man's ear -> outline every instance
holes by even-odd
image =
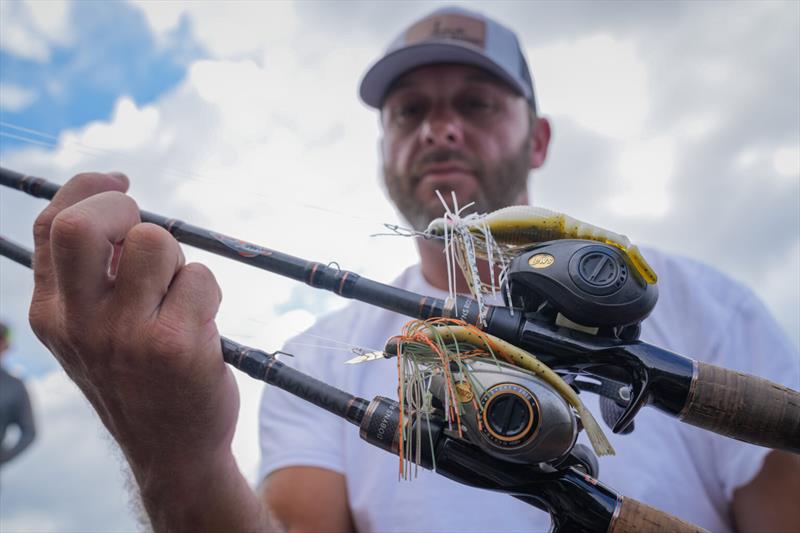
[[[549,144],[551,136],[551,130],[549,122],[546,118],[535,117],[535,122],[531,129],[530,158],[530,165],[531,169],[536,169],[542,166],[545,162],[548,151]]]
[[[384,116],[383,108],[378,113],[378,128],[377,147],[381,165],[382,166],[385,159],[385,129],[383,120]]]

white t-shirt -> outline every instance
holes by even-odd
[[[357,529],[363,532],[485,532],[548,531],[549,515],[509,496],[464,486],[421,468],[413,481],[398,481],[399,458],[362,441],[355,426],[283,391],[267,386],[262,400],[260,424],[262,458],[260,480],[279,468],[301,465],[321,467],[345,474],[352,515]],[[748,483],[760,469],[768,449],[746,444],[684,424],[652,407],[645,407],[636,415],[634,432],[624,436],[605,431],[616,451],[616,456],[600,458],[600,480],[612,489],[715,532],[732,531],[729,505],[734,489]],[[747,289],[702,264],[646,250],[647,259],[659,275],[659,301],[652,315],[643,323],[642,340],[692,358],[771,379],[795,389],[800,388],[800,356],[757,298]],[[331,346],[325,339],[335,339],[370,349],[381,349],[388,338],[397,334],[410,318],[356,302],[339,312],[321,319],[307,332],[315,336],[298,337],[303,346],[288,344],[285,349],[296,357],[281,359],[304,372],[341,389],[369,400],[379,395],[397,399],[397,370],[393,360],[343,366],[343,362],[354,355],[343,350],[307,348],[307,344]],[[423,278],[417,265],[406,270],[392,285],[430,296],[445,297],[445,293],[430,286]],[[597,395],[583,393],[581,397],[600,421]],[[583,432],[578,440],[588,443]]]

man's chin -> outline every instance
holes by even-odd
[[[430,217],[429,221],[444,216],[446,211],[455,212],[470,204],[474,204],[461,211],[465,214],[481,211],[481,207],[485,204],[484,199],[478,195],[459,193],[458,192],[454,196],[450,190],[438,191],[441,195],[441,199],[434,192],[434,198],[427,198],[425,201],[421,202],[424,207],[423,211]],[[441,201],[444,200],[444,205]]]
[[[438,197],[418,202],[414,205],[398,206],[401,215],[410,226],[417,231],[424,231],[434,219],[443,217],[447,211],[455,212],[454,204],[451,193],[448,191],[441,193],[445,203],[444,205]],[[482,198],[478,200],[467,198],[463,200],[457,196],[459,209],[463,209],[465,205],[475,202],[475,203],[462,211],[462,215],[473,213],[484,213],[493,210],[484,208],[485,204]]]

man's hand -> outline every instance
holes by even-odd
[[[214,320],[222,295],[211,271],[199,264],[186,264],[178,243],[164,228],[140,222],[138,205],[125,194],[129,181],[121,174],[80,174],[64,185],[35,223],[35,287],[30,312],[30,324],[92,404],[107,428],[119,443],[142,490],[143,501],[156,529],[202,529],[225,525],[223,529],[256,529],[261,509],[235,465],[230,449],[238,410],[238,392],[232,374],[223,362],[219,337]]]

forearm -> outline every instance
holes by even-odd
[[[751,482],[735,491],[732,506],[732,511],[737,530],[743,532],[770,532],[795,531],[800,523],[800,508],[797,504],[797,496],[800,492],[800,456],[781,451],[772,451],[767,456],[761,470]]]
[[[198,532],[207,531],[262,532],[275,531],[268,521],[268,516],[260,500],[250,487],[238,468],[232,455],[228,452],[216,459],[202,458],[197,460],[165,461],[142,468],[133,468],[141,493],[143,503],[155,532]]]

